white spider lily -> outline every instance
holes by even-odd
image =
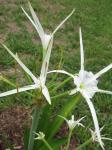
[[[72,115],[70,120],[68,120],[64,117],[59,115],[59,117],[63,118],[66,122],[70,130],[72,130],[78,125],[79,126],[86,127],[81,123],[80,123],[85,117],[85,116],[81,118],[76,121],[74,119],[74,115]]]
[[[98,73],[94,74],[91,72],[85,71],[84,68],[84,54],[82,38],[81,28],[79,29],[80,41],[80,45],[81,61],[81,68],[78,75],[74,75],[63,70],[56,70],[50,71],[47,73],[51,73],[55,72],[64,74],[68,75],[72,77],[74,81],[74,83],[76,86],[76,88],[72,90],[71,89],[70,95],[72,95],[78,92],[80,92],[85,99],[89,107],[93,118],[93,123],[94,121],[95,128],[99,142],[102,147],[103,147],[101,139],[100,132],[99,128],[98,121],[94,107],[92,102],[91,99],[94,95],[97,92],[109,94],[112,94],[112,92],[111,91],[107,91],[100,89],[97,87],[98,81],[97,79],[103,74],[108,71],[112,68],[112,64],[109,65],[100,71]]]
[[[22,91],[27,91],[33,89],[40,89],[45,97],[48,103],[51,104],[51,100],[50,97],[49,92],[45,84],[46,80],[46,77],[48,65],[47,66],[43,66],[46,65],[45,62],[47,63],[44,59],[42,66],[40,78],[39,76],[38,78],[34,76],[32,72],[26,67],[18,57],[18,56],[13,54],[5,45],[3,45],[4,47],[9,53],[17,62],[28,75],[30,76],[34,83],[33,85],[29,85],[16,89],[12,90],[2,93],[0,93],[0,97],[3,97],[17,93],[24,92]]]
[[[91,134],[93,142],[98,142],[99,143],[96,132],[90,129]],[[103,140],[107,140],[112,141],[112,139],[110,138],[105,137],[105,135],[101,135],[101,139]],[[103,127],[100,129],[100,133],[102,131],[104,127]],[[101,148],[104,150],[104,143],[102,143],[103,147]]]
[[[48,34],[44,32],[43,28],[38,18],[35,13],[33,8],[32,7],[30,3],[27,4],[29,4],[29,8],[32,15],[32,18],[28,15],[28,13],[24,10],[23,6],[22,9],[23,11],[28,18],[31,22],[37,31],[40,37],[44,51],[44,57],[46,52],[46,51],[48,47],[50,41],[53,37],[54,35],[57,31],[69,18],[74,12],[75,11],[73,8],[73,11],[60,23],[52,33],[53,34]],[[33,18],[33,21],[32,19]]]
[[[37,137],[36,136],[35,140],[43,140],[45,138],[45,134],[42,132],[38,132],[40,133],[33,132],[35,133]]]

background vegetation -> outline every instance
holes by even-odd
[[[80,55],[79,48],[79,40],[78,29],[80,25],[82,27],[84,47],[85,53],[85,59],[86,70],[90,70],[95,73],[107,65],[112,62],[112,4],[111,0],[32,0],[30,1],[40,20],[44,28],[47,32],[52,32],[61,20],[66,17],[69,12],[74,8],[76,8],[76,11],[72,17],[66,23],[63,27],[56,35],[54,41],[54,45],[50,62],[49,70],[54,69],[60,67],[72,73],[78,72],[79,68],[80,61],[79,59]],[[31,24],[22,11],[20,6],[22,6],[28,11],[28,6],[26,0],[0,0],[0,43],[4,43],[8,45],[13,52],[17,52],[23,61],[34,73],[38,75],[40,71],[42,56],[42,49],[39,37],[35,30]],[[4,75],[13,82],[19,86],[24,85],[29,82],[28,81],[21,69],[19,67],[6,51],[0,45],[0,73]],[[96,94],[93,100],[101,126],[105,125],[104,133],[105,133],[112,138],[112,97],[102,94]],[[0,110],[19,105],[26,106],[31,106],[32,102],[31,97],[24,93],[0,99]],[[91,115],[85,101],[82,101],[77,107],[74,112],[75,116],[78,117],[88,114],[87,115],[88,128],[92,125]],[[112,73],[111,71],[103,75],[100,79],[101,82],[98,84],[104,89],[108,89],[112,90]],[[76,130],[76,139],[82,144],[89,135],[85,132],[83,135],[81,129]],[[5,91],[13,88],[0,80],[0,82],[0,92]],[[105,142],[106,149],[111,150],[112,144],[111,142]],[[57,84],[61,82],[65,77],[58,75]],[[69,83],[63,90],[71,89],[71,84]],[[61,93],[62,89],[60,88],[57,92]],[[61,66],[59,63],[61,57]],[[62,99],[60,99],[60,103],[62,103]],[[94,149],[98,149],[96,145]],[[91,145],[88,147],[92,149]]]

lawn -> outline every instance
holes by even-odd
[[[84,47],[85,53],[85,64],[86,70],[91,71],[95,73],[99,71],[106,66],[112,62],[112,4],[111,0],[32,0],[30,1],[42,24],[44,28],[48,33],[53,31],[54,29],[60,22],[63,19],[75,8],[75,13],[71,17],[55,35],[54,44],[52,52],[52,56],[50,60],[49,70],[59,68],[64,69],[72,73],[77,73],[80,68],[79,33],[79,28],[81,25],[83,36]],[[5,43],[13,52],[17,52],[19,56],[27,66],[31,69],[33,73],[39,75],[42,59],[42,49],[39,37],[35,30],[28,19],[27,19],[21,8],[22,5],[29,13],[27,2],[27,0],[11,0],[3,1],[5,0],[0,0],[0,43]],[[12,82],[19,86],[24,85],[29,82],[25,74],[19,66],[15,62],[12,58],[2,46],[0,46],[0,73],[6,77]],[[105,125],[104,132],[107,136],[112,138],[112,96],[107,95],[103,94],[96,94],[93,100],[95,106],[99,121],[101,126]],[[24,93],[15,95],[4,98],[0,98],[0,110],[1,112],[10,108],[19,106],[27,108],[32,107],[32,103],[31,96]],[[86,120],[88,125],[87,127],[93,127],[92,123],[91,115],[87,105],[86,105],[85,101],[81,101],[77,106],[78,107],[74,110],[74,114],[76,117],[87,116]],[[112,70],[100,77],[99,87],[103,89],[112,90]],[[76,139],[79,143],[83,143],[90,136],[86,130],[80,128],[75,130]],[[0,92],[5,91],[13,88],[5,82],[1,81],[0,80]],[[85,148],[85,150],[99,150],[99,146],[92,144]],[[58,89],[57,93],[64,91],[62,90],[70,89],[73,83],[69,83],[62,89]],[[112,150],[112,142],[105,142],[105,148],[108,150]],[[58,85],[66,76],[62,75],[58,75],[56,81]],[[60,104],[63,104],[63,99],[60,99]],[[47,83],[49,87],[49,89],[51,84]],[[56,96],[52,94],[51,97]]]

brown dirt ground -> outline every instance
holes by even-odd
[[[18,106],[14,107],[13,107],[0,112],[0,150],[5,150],[9,147],[6,147],[6,143],[3,141],[7,141],[4,139],[8,139],[9,140],[11,144],[13,144],[15,150],[23,150],[23,138],[22,140],[24,129],[27,125],[27,127],[30,126],[30,120],[29,122],[30,114],[30,110],[27,108],[22,107]]]
[[[23,139],[24,131],[25,127],[29,128],[31,123],[31,119],[30,115],[31,111],[29,108],[25,108],[21,106],[14,106],[11,108],[9,108],[3,111],[0,111],[0,150],[9,150],[6,143],[8,141],[13,145],[15,150],[24,150],[23,147]],[[56,138],[59,138],[68,134],[68,129],[65,123],[64,123],[61,128],[61,129],[57,135],[56,134]],[[74,150],[76,145],[76,140],[74,134],[73,136],[70,145],[70,150]],[[60,150],[65,150],[65,145],[61,147]]]
[[[30,110],[27,108],[22,107],[18,106],[14,106],[11,108],[9,108],[3,111],[0,111],[0,150],[8,150],[8,147],[6,147],[6,144],[4,139],[7,139],[14,145],[15,149],[16,150],[23,150],[23,134],[25,126],[30,127],[30,123],[31,119],[30,114]],[[10,30],[14,32],[19,32],[20,30],[20,29],[15,22],[9,22],[7,23],[8,31],[7,29],[7,34],[5,34],[6,32],[4,34],[0,34],[0,42],[3,43],[6,39],[8,32],[10,32]],[[42,5],[49,9],[55,14],[56,13],[58,13],[60,7],[64,10],[65,9],[64,6],[59,6],[57,2],[54,6],[53,4],[50,5],[47,0],[42,0],[45,5]],[[57,138],[63,135],[67,134],[67,129],[65,124],[64,124],[61,129],[58,135],[56,136]],[[31,33],[35,30],[34,29],[31,25],[30,22],[25,22],[26,27],[30,34]],[[75,148],[75,141],[74,137],[71,141],[70,150],[74,150]],[[11,7],[17,7],[16,3],[15,5],[15,0],[10,0],[10,4]],[[0,0],[0,4],[7,5],[7,4],[9,1],[9,0]],[[66,46],[66,42],[65,41],[61,41],[61,43],[57,39],[56,44],[57,45],[59,45],[63,43],[63,45],[65,44]],[[15,73],[14,69],[10,69],[8,74],[11,75]],[[32,39],[34,43],[36,43],[38,42],[37,37],[33,39]],[[65,150],[65,149],[64,145],[61,149],[61,150]],[[1,73],[6,74],[7,71],[3,71],[2,69],[3,72]],[[0,16],[2,17],[0,19],[2,20],[4,16]],[[41,0],[40,1],[41,3]]]

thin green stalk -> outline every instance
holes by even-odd
[[[16,85],[7,79],[3,77],[2,76],[2,80],[8,84],[14,87],[16,87]]]
[[[58,75],[59,74],[55,74],[51,80],[48,85],[49,88],[53,88],[52,87],[55,83],[54,82],[56,79]]]
[[[43,138],[42,140],[46,146],[47,146],[49,150],[54,150],[52,148],[47,141]]]
[[[92,142],[92,138],[89,139],[84,143],[75,149],[76,150],[82,150],[82,148],[83,148]]]
[[[66,150],[69,150],[70,141],[72,134],[72,130],[69,130],[68,141],[67,140]]]
[[[52,82],[50,82],[47,87],[49,87],[47,88],[51,90],[50,91],[56,86],[58,86],[58,83],[54,82],[50,83]]]
[[[30,76],[26,73],[25,74],[25,75],[30,83],[32,83],[32,80]]]
[[[63,86],[69,81],[70,81],[71,77],[69,77],[66,79],[53,89],[52,88],[51,92],[54,92],[58,89]]]
[[[1,78],[3,81],[11,86],[16,88],[16,85],[7,79],[2,76],[2,78]],[[26,91],[24,92],[33,97],[34,97],[32,94]]]
[[[69,94],[69,91],[66,91],[58,95],[51,97],[51,99],[56,99],[61,97],[66,96]]]
[[[33,150],[34,142],[35,135],[34,132],[36,132],[37,128],[39,122],[40,116],[42,113],[43,109],[41,108],[37,108],[39,107],[35,106],[32,118],[32,125],[30,130],[29,141],[28,146],[28,150]]]
[[[75,109],[75,106],[76,108],[78,101],[79,103],[81,96],[80,98],[80,94],[76,94],[78,95],[72,97],[71,99],[66,101],[62,108],[59,112],[58,115],[62,116],[66,118],[70,112],[74,109]],[[61,119],[57,116],[53,122],[51,128],[49,128],[49,136],[48,134],[49,138],[50,139],[57,133],[63,122],[63,119]]]
[[[62,69],[61,68],[62,61],[63,57],[63,50],[61,50],[61,55],[58,67],[58,70]],[[49,88],[52,88],[53,81],[56,80],[56,79],[58,75],[58,73],[54,75],[50,83],[48,84],[50,85]]]

